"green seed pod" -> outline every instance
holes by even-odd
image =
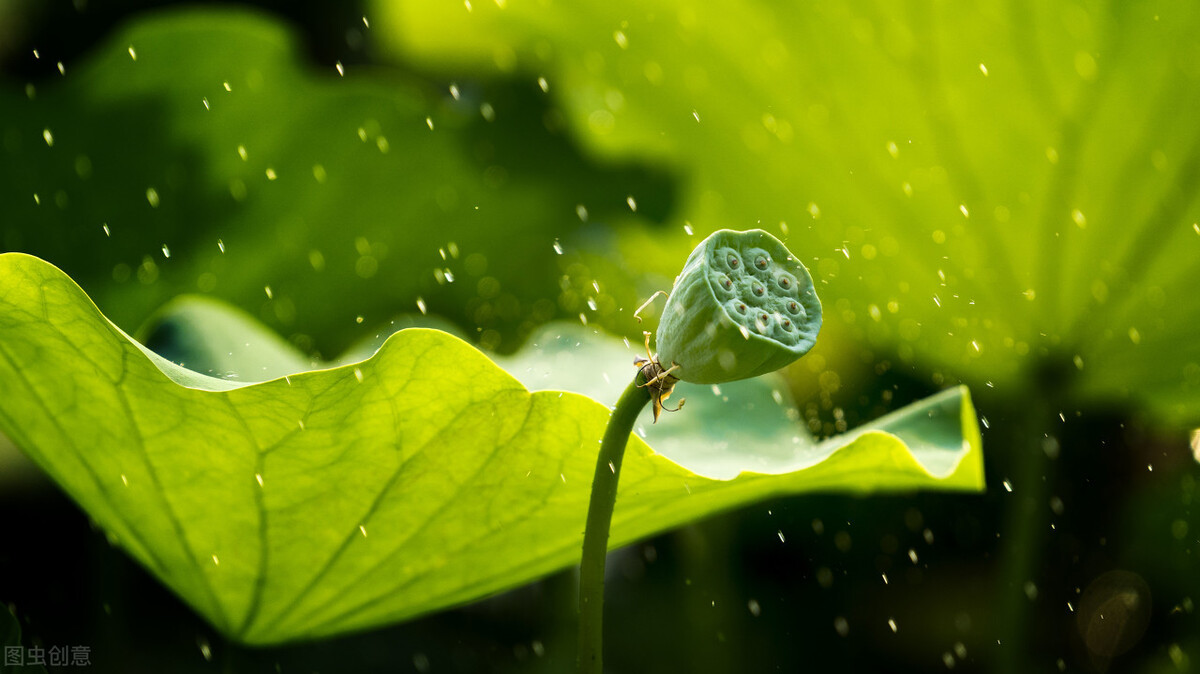
[[[659,361],[664,367],[679,366],[672,374],[681,380],[699,384],[714,384],[753,377],[782,368],[804,355],[813,347],[822,322],[822,309],[807,269],[772,235],[759,229],[747,231],[719,230],[704,240],[689,257],[668,298],[656,334]]]

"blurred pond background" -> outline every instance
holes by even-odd
[[[488,353],[514,353],[541,324],[561,318],[639,340],[630,311],[671,282],[688,250],[715,229],[762,227],[783,239],[814,273],[827,318],[817,349],[786,372],[800,415],[818,436],[832,435],[953,384],[969,384],[982,418],[989,485],[986,495],[782,497],[625,548],[611,559],[607,655],[612,672],[971,671],[1187,672],[1200,666],[1200,516],[1200,292],[1200,6],[1190,2],[1032,2],[828,4],[620,2],[581,6],[547,0],[278,2],[196,5],[129,0],[0,1],[0,250],[36,254],[68,272],[114,322],[131,334],[179,293],[207,294],[247,310],[313,358],[335,358],[403,313],[440,317]],[[273,671],[560,672],[573,666],[575,579],[570,571],[492,599],[359,636],[259,651],[228,644],[104,538],[69,500],[0,437],[0,501],[7,541],[0,551],[0,600],[14,605],[30,644],[90,646],[95,671]]]

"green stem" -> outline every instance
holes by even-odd
[[[602,643],[604,576],[611,520],[615,502],[621,465],[626,445],[639,413],[651,399],[649,387],[638,387],[643,378],[640,372],[620,396],[609,420],[601,445],[595,471],[586,524],[580,573],[580,589],[579,602],[580,614],[578,670],[581,674],[602,674]]]

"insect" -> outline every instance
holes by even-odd
[[[675,364],[665,369],[650,350],[650,332],[644,332],[647,358],[636,357],[633,364],[641,369],[641,373],[645,383],[639,384],[639,388],[649,388],[651,393],[654,422],[656,423],[663,409],[674,412],[681,410],[686,400],[681,398],[676,408],[665,407],[663,403],[672,393],[675,385],[679,380],[670,373],[678,369],[679,365]]]
[[[650,344],[651,333],[644,331],[646,358],[636,357],[633,364],[640,368],[642,377],[646,381],[638,388],[649,388],[651,393],[654,423],[656,423],[663,410],[675,412],[682,408],[687,399],[680,399],[679,403],[675,409],[664,407],[663,402],[672,394],[675,384],[680,380],[671,373],[681,367],[674,362],[670,368],[665,368],[651,351]],[[660,290],[635,311],[634,316],[641,323],[640,313],[660,295],[666,295]]]

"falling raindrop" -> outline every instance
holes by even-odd
[[[110,237],[111,233],[108,225],[106,223],[102,225],[102,228],[106,236],[106,237]]]
[[[162,246],[162,251],[164,258],[170,258],[170,251],[168,245],[164,243]]]
[[[434,130],[434,123],[432,119],[432,118],[427,116],[425,119],[426,124],[430,131]]]
[[[335,67],[340,77],[344,75],[345,70],[343,65],[340,60],[335,63]]]
[[[626,200],[626,202],[629,207],[631,211],[636,212],[637,208],[636,202],[633,196],[629,195]]]
[[[1013,487],[1011,483],[1008,479],[1004,479],[1002,484],[1007,492],[1012,493],[1013,491]]]
[[[53,147],[54,143],[54,138],[52,133],[49,128],[45,128],[43,132],[43,136],[44,140],[49,147]]]
[[[137,54],[135,49],[133,45],[128,46],[128,52],[132,60],[135,61],[137,60]]]
[[[896,622],[893,618],[889,618],[887,622],[889,627],[893,633],[897,633],[898,629]]]
[[[553,248],[557,255],[562,255],[564,251],[558,239],[556,239],[553,244]]]
[[[979,67],[979,68],[981,72],[985,77],[989,75],[989,73],[988,69],[986,65],[980,62]]]
[[[538,77],[537,82],[540,89],[544,92],[549,92],[549,86],[548,82],[544,76],[542,77]]]
[[[422,297],[418,296],[416,299],[416,304],[420,312],[424,315],[427,313],[426,305]]]
[[[270,286],[268,285],[263,287],[266,295],[268,299],[273,299],[273,292]]]
[[[225,246],[222,239],[218,239],[217,244],[219,250],[223,255],[225,252]]]
[[[261,474],[256,473],[255,477],[257,482],[260,487],[260,488],[264,486],[264,482],[263,478]]]
[[[364,375],[361,369],[355,366],[354,371],[354,375],[357,381],[361,384],[364,380]]]

